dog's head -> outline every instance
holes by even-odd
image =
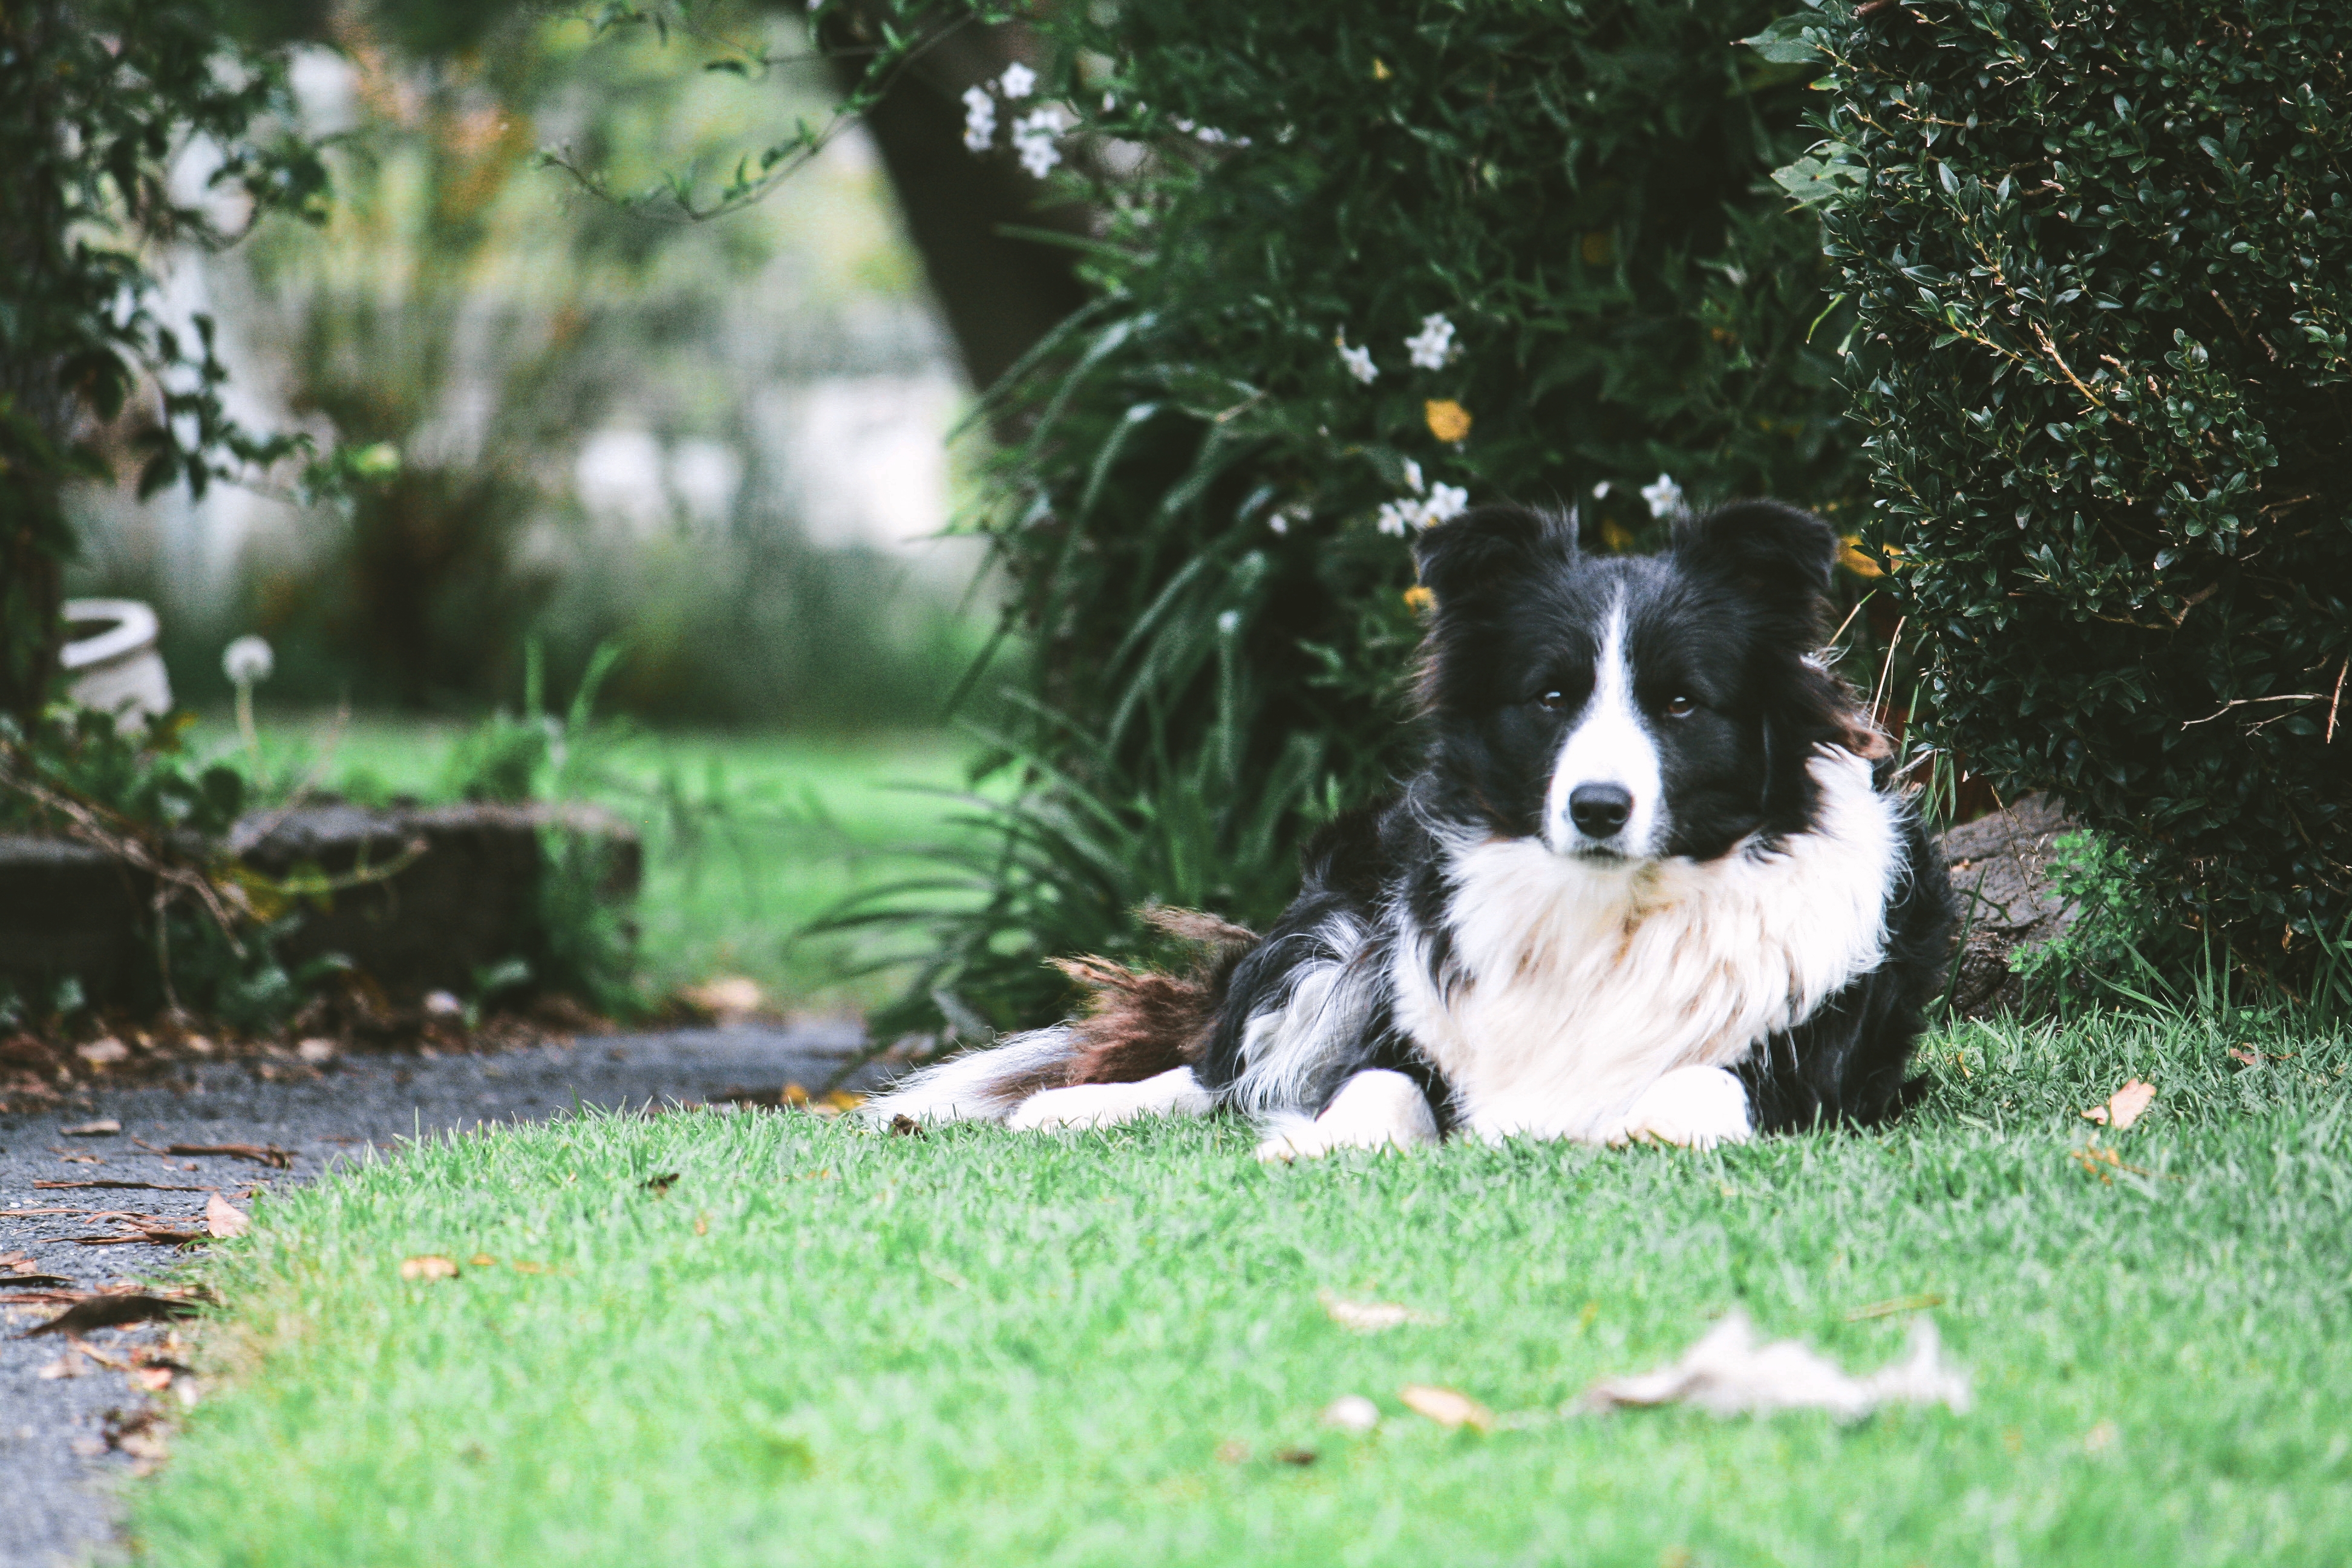
[[[1669,551],[1652,557],[1588,557],[1579,552],[1572,521],[1513,508],[1481,508],[1429,530],[1416,547],[1422,580],[1436,600],[1423,654],[1422,700],[1430,730],[1432,803],[1447,816],[1507,837],[1539,838],[1556,852],[1602,863],[1720,857],[1752,834],[1799,832],[1810,824],[1816,795],[1806,765],[1821,743],[1853,744],[1859,723],[1850,692],[1808,657],[1819,647],[1837,539],[1817,516],[1776,502],[1747,501],[1721,508],[1682,524]]]

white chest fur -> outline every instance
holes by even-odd
[[[1469,1129],[1491,1140],[1517,1133],[1598,1141],[1646,1088],[1675,1068],[1738,1063],[1769,1033],[1788,1028],[1884,956],[1885,907],[1903,856],[1895,802],[1873,789],[1867,763],[1842,751],[1822,751],[1810,766],[1822,793],[1819,826],[1769,851],[1747,845],[1715,861],[1664,860],[1614,866],[1556,854],[1537,840],[1491,840],[1461,845],[1452,855],[1449,920],[1460,976],[1446,995],[1431,982],[1424,937],[1400,942],[1393,963],[1398,1020],[1448,1078]]]

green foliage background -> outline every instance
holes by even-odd
[[[1593,548],[1633,547],[1657,526],[1640,488],[1671,473],[1694,504],[1769,492],[1849,514],[1860,482],[1854,434],[1844,424],[1819,228],[1769,177],[1802,150],[1805,68],[1733,47],[1773,20],[1776,3],[1258,5],[1140,0],[1104,25],[1046,22],[1063,52],[1042,89],[1089,112],[1093,200],[1110,216],[1089,263],[1099,299],[1000,390],[997,415],[1027,433],[999,466],[996,506],[980,522],[1016,591],[1013,625],[1039,653],[1023,723],[1002,736],[1001,763],[1026,770],[1027,790],[993,817],[1000,853],[965,856],[939,882],[869,901],[853,919],[903,919],[952,887],[971,902],[920,931],[932,963],[921,984],[876,1029],[1006,1026],[1049,1016],[1064,1000],[1048,953],[1142,949],[1132,910],[1155,899],[1265,921],[1293,890],[1293,846],[1331,810],[1372,797],[1408,759],[1397,694],[1414,637],[1408,542],[1377,528],[1380,507],[1443,483],[1487,500],[1578,507]],[[1404,343],[1434,314],[1455,328],[1443,368],[1413,368]],[[1341,362],[1338,342],[1370,350],[1380,374],[1366,385]],[[1444,441],[1433,399],[1469,413],[1467,438]]]
[[[2300,984],[2352,929],[2352,729],[2341,709],[2352,634],[2352,23],[2317,0],[2182,0],[2121,7],[2074,0],[1967,0],[1908,7],[1856,24],[1826,7],[1808,37],[1836,58],[1828,142],[1804,170],[1860,313],[1853,381],[1871,453],[1876,530],[1907,562],[1895,580],[1923,645],[1928,733],[2008,791],[2049,788],[2128,850],[2176,949],[2210,936],[2244,964]]]

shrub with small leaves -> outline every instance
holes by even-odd
[[[1644,543],[1677,507],[1768,491],[1837,510],[1858,489],[1855,443],[1843,426],[1818,224],[1769,179],[1802,148],[1806,69],[1738,47],[1778,9],[1751,0],[1585,0],[1567,5],[1137,0],[1097,14],[1041,16],[1055,57],[1018,81],[1021,132],[1000,146],[1007,84],[976,84],[963,136],[981,154],[1054,166],[1107,216],[1088,265],[1098,299],[998,393],[997,423],[1027,436],[1002,462],[985,529],[1014,591],[1013,626],[1039,652],[1027,723],[1003,739],[1027,785],[996,817],[998,855],[972,854],[950,889],[914,889],[887,907],[931,921],[918,942],[935,962],[879,1030],[935,1026],[942,1011],[1009,1026],[1055,1012],[1064,986],[1039,961],[1056,951],[1135,952],[1147,936],[1130,910],[1145,898],[1201,904],[1248,921],[1270,918],[1293,889],[1296,844],[1329,810],[1373,797],[1408,761],[1399,690],[1416,630],[1408,535],[1475,501],[1577,506],[1594,549]],[[1036,130],[1046,100],[1069,106],[1067,135]]]
[[[1783,177],[1818,207],[1860,311],[1852,376],[1871,442],[1876,524],[1927,668],[1930,732],[2005,791],[2050,788],[2142,866],[2142,886],[2177,937],[2228,943],[2239,963],[2298,984],[2352,920],[2352,724],[2345,677],[2352,636],[2352,19],[2328,0],[1925,0],[1895,7],[1830,5],[1776,28],[1832,62],[1825,141]]]

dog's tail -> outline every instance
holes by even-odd
[[[964,1120],[1003,1121],[1029,1096],[1043,1089],[1078,1084],[1135,1082],[1202,1061],[1234,967],[1259,939],[1246,929],[1198,911],[1161,908],[1145,910],[1146,921],[1196,950],[1192,968],[1183,974],[1133,968],[1097,956],[1054,960],[1054,964],[1089,993],[1077,1016],[1061,1024],[1020,1034],[914,1072],[862,1108],[867,1119],[885,1123],[903,1115],[919,1122]]]

